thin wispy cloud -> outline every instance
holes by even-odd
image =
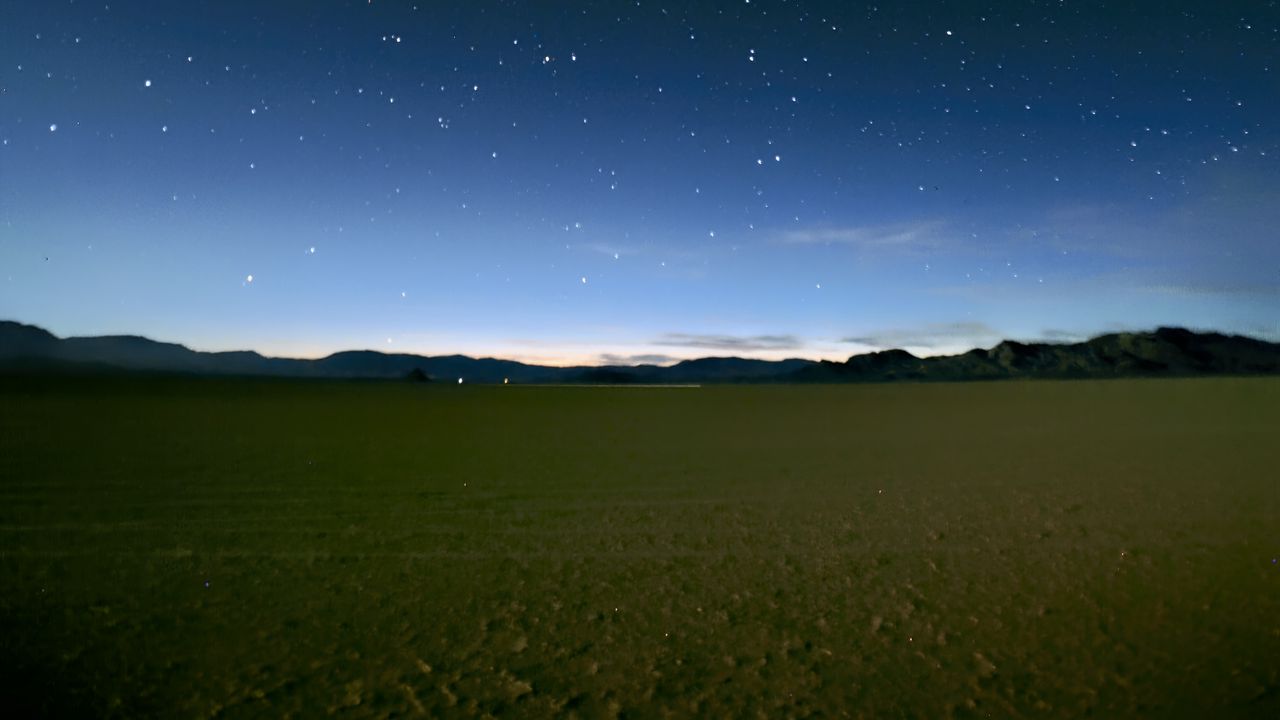
[[[956,322],[954,323],[933,323],[911,328],[894,328],[843,338],[843,342],[881,348],[901,348],[905,347],[930,348],[965,346],[978,346],[998,342],[1001,338],[1000,333],[986,324],[977,322]]]
[[[803,344],[796,335],[763,335],[743,336],[712,334],[667,333],[653,341],[654,345],[732,351],[785,350],[802,348]]]
[[[941,246],[944,240],[941,234],[944,224],[938,221],[919,222],[869,226],[833,227],[793,230],[782,233],[779,239],[783,244],[804,245],[845,245],[864,251],[877,251],[909,253],[935,249]]]
[[[1219,298],[1237,300],[1265,301],[1280,296],[1280,283],[1252,277],[1234,283],[1218,279],[1223,273],[1202,268],[1193,270],[1156,265],[1129,268],[1126,272],[1083,273],[1074,277],[1047,274],[1041,279],[1035,271],[1021,273],[1022,277],[1016,278],[1010,274],[994,275],[960,284],[948,284],[929,287],[925,291],[931,294],[984,302],[1016,303],[1031,300],[1075,300],[1082,297],[1132,297],[1142,295],[1193,298]],[[1255,276],[1265,273],[1265,267],[1247,271]],[[1202,273],[1204,278],[1187,277],[1192,273]]]
[[[1193,296],[1275,296],[1280,295],[1280,283],[1242,283],[1238,284],[1214,282],[1188,282],[1186,283],[1175,283],[1144,285],[1138,286],[1138,289],[1149,292]]]
[[[617,259],[623,257],[637,255],[641,253],[641,249],[637,247],[618,245],[607,243],[602,243],[591,242],[587,243],[579,243],[576,247],[586,251],[611,257]]]

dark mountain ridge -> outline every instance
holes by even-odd
[[[438,380],[489,383],[593,383],[626,384],[784,382],[789,383],[989,380],[1021,378],[1092,378],[1250,374],[1280,374],[1280,345],[1248,337],[1165,327],[1149,332],[1112,333],[1071,344],[1004,341],[989,349],[975,349],[959,355],[919,358],[900,348],[856,355],[843,362],[796,359],[773,361],[727,357],[710,357],[683,361],[670,366],[547,367],[493,358],[474,358],[464,355],[430,356],[385,353],[368,350],[340,352],[315,360],[267,357],[252,351],[205,352],[133,335],[59,338],[40,327],[0,320],[0,369],[12,372],[87,372],[120,371],[194,374],[330,378],[406,378],[412,374]]]
[[[1104,334],[1086,341],[1068,344],[1004,341],[989,349],[975,349],[959,355],[920,358],[899,349],[854,356],[844,363],[822,362],[796,372],[795,381],[832,382],[907,380],[971,380],[1025,378],[1085,378],[1267,374],[1280,373],[1280,344],[1244,337],[1213,332],[1199,333],[1180,328],[1161,327],[1154,331]]]

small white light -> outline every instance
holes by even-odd
[[[457,384],[463,384],[463,378],[459,377],[457,382],[459,383]]]
[[[246,278],[246,283],[251,283],[254,281],[254,277],[252,274],[248,274]]]

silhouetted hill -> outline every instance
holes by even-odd
[[[666,368],[656,368],[667,382],[700,382],[708,379],[729,378],[741,382],[746,381],[773,380],[813,364],[813,360],[789,359],[778,361],[769,361],[731,357],[710,357],[683,361]]]
[[[879,382],[897,380],[969,380],[1026,378],[1089,378],[1234,374],[1280,374],[1280,345],[1242,336],[1193,332],[1179,328],[1160,328],[1152,332],[1106,334],[1083,342],[1070,344],[1002,342],[988,350],[976,349],[959,355],[918,358],[904,351],[894,350],[853,356],[843,363],[823,362],[798,370],[790,379],[799,382]]]
[[[814,361],[799,359],[789,359],[778,361],[769,361],[731,357],[710,357],[682,361],[670,366],[643,365],[631,366],[612,366],[581,368],[568,379],[572,382],[622,384],[679,384],[702,383],[766,382],[780,382],[799,369],[813,365]]]
[[[0,321],[0,357],[45,357],[54,352],[61,341],[56,336],[39,327],[10,321]]]
[[[76,337],[61,339],[40,328],[11,321],[0,321],[0,371],[30,373],[161,372],[212,375],[402,379],[416,373],[438,381],[482,383],[593,383],[626,384],[781,382],[857,382],[978,380],[1021,378],[1087,378],[1280,373],[1280,345],[1246,337],[1162,327],[1149,333],[1115,333],[1072,344],[1002,342],[989,349],[976,349],[959,355],[921,358],[897,349],[851,356],[844,363],[798,359],[769,361],[731,357],[713,357],[688,360],[669,366],[546,367],[492,358],[472,358],[464,355],[428,356],[361,351],[340,352],[315,360],[266,357],[252,351],[202,352],[137,336]]]

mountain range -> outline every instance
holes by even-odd
[[[1149,332],[1111,333],[1074,343],[1025,343],[1006,340],[989,349],[975,349],[959,355],[920,357],[899,349],[854,355],[844,362],[793,359],[770,361],[732,357],[712,357],[688,360],[671,365],[549,367],[491,358],[474,358],[463,355],[429,356],[362,351],[339,352],[319,359],[274,358],[250,351],[206,352],[132,335],[60,338],[37,326],[0,320],[0,371],[11,373],[155,372],[204,375],[390,379],[410,378],[483,383],[556,384],[823,383],[907,381],[955,381],[1030,378],[1110,378],[1123,377],[1280,374],[1280,344],[1247,337],[1166,327]]]

